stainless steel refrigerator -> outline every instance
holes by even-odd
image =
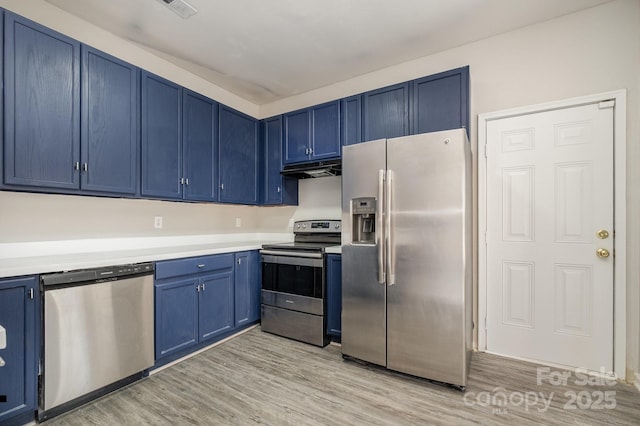
[[[409,374],[462,387],[466,386],[472,348],[472,268],[471,153],[465,129],[452,130],[369,142],[343,147],[342,196],[342,296],[342,351],[345,355]]]

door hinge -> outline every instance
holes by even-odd
[[[603,109],[612,108],[615,106],[615,100],[606,100],[608,101],[603,101],[598,104],[599,109]]]

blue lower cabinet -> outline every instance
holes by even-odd
[[[165,363],[231,334],[237,329],[258,321],[260,317],[260,258],[258,250],[248,251],[157,262],[155,269],[155,352],[156,360],[161,360]]]
[[[261,281],[260,256],[258,251],[236,252],[235,257],[236,262],[235,269],[235,325],[240,326],[258,321],[260,318],[260,301]]]
[[[38,307],[39,302],[37,277],[27,277],[14,279],[0,280],[0,324],[6,331],[6,347],[0,349],[1,366],[0,373],[0,425],[24,424],[34,420],[36,407],[38,358],[39,358]]]
[[[341,255],[333,254],[327,255],[326,281],[327,301],[327,334],[332,336],[341,337],[341,319],[342,297],[342,280]]]
[[[215,274],[200,278],[199,285],[197,290],[199,295],[199,336],[201,342],[233,329],[234,325],[234,276],[232,268]]]
[[[155,350],[156,358],[160,358],[194,345],[198,342],[198,296],[196,289],[198,282],[197,278],[177,280],[155,285],[155,303],[156,307],[155,316]]]

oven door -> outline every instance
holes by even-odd
[[[262,289],[269,291],[319,299],[324,299],[324,262],[321,254],[316,258],[306,257],[286,256],[267,254],[263,251],[262,258]]]

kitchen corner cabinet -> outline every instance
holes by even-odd
[[[341,337],[341,321],[342,299],[342,278],[341,255],[335,254],[327,254],[327,274],[326,278],[327,292],[327,334],[332,336]]]
[[[260,320],[261,286],[261,279],[260,256],[258,251],[235,252],[235,326],[240,327]]]
[[[264,120],[262,124],[262,134],[264,153],[264,180],[263,193],[264,195],[263,204],[270,205],[298,205],[298,179],[284,178],[280,173],[282,169],[282,148],[283,144],[282,131],[282,115]]]
[[[155,299],[155,357],[159,359],[188,348],[234,328],[234,254],[223,254],[159,262],[156,264]]]
[[[289,113],[284,115],[284,164],[339,158],[341,154],[340,109],[340,101],[335,101]]]
[[[412,81],[413,89],[411,130],[412,134],[431,132],[459,128],[466,128],[469,133],[469,104],[468,100],[469,90],[469,66],[447,71]]]
[[[37,277],[20,278],[0,280],[0,324],[6,331],[6,348],[0,348],[0,413],[0,424],[23,424],[33,420],[36,408],[37,378],[40,339],[37,332],[39,324],[38,315],[39,309],[38,284]]]
[[[78,189],[80,184],[80,43],[76,41],[9,12],[4,13],[4,121],[5,125],[4,156],[4,183],[10,185],[71,189]]]
[[[409,135],[409,82],[407,82],[368,92],[363,95],[362,108],[363,140],[367,141],[385,138],[390,138]]]
[[[258,174],[259,164],[258,160],[260,152],[258,129],[259,121],[226,106],[220,104],[219,111],[219,188],[219,200],[223,202],[243,204],[258,204],[259,199]]]

